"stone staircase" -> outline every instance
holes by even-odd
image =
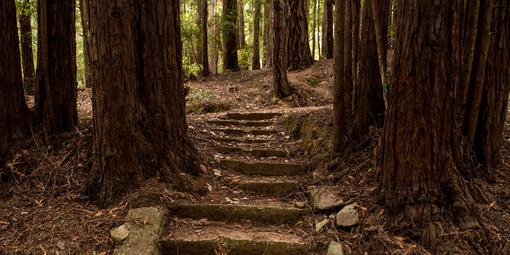
[[[292,142],[286,135],[282,128],[276,125],[276,119],[282,114],[271,112],[254,112],[250,113],[228,113],[220,117],[204,121],[216,145],[216,151],[224,157],[216,159],[225,172],[219,180],[221,189],[215,193],[218,199],[206,199],[194,202],[186,201],[172,203],[169,207],[171,218],[168,223],[167,230],[159,244],[161,254],[199,255],[240,255],[313,254],[311,240],[313,229],[305,219],[311,215],[311,210],[305,207],[304,199],[294,195],[299,191],[308,169],[307,165],[298,158],[296,153],[288,150],[286,144]]]

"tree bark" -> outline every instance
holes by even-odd
[[[0,1],[0,39],[0,68],[0,167],[5,163],[7,153],[11,144],[16,140],[23,137],[28,132],[29,111],[26,104],[24,95],[21,70],[19,44],[16,21],[16,9],[14,0]]]
[[[388,18],[389,13],[380,13],[379,10],[383,9],[388,10],[387,7],[382,5],[383,3],[388,6],[389,2],[385,1],[371,1],[370,5],[373,17],[374,24],[375,30],[377,47],[378,51],[378,58],[380,74],[383,85],[383,95],[386,105],[387,103],[386,94],[387,89],[388,91],[389,81],[387,75],[387,49],[385,43],[387,40],[387,33],[383,33],[383,30],[388,28],[383,28],[383,24],[388,22],[386,21]],[[382,16],[379,14],[383,14]]]
[[[80,15],[83,33],[83,47],[84,63],[84,67],[85,85],[88,89],[92,87],[91,81],[92,81],[91,73],[90,50],[89,42],[90,38],[89,17],[89,9],[87,0],[80,0]]]
[[[348,116],[345,117],[349,119],[352,112],[352,105],[353,83],[353,58],[353,50],[352,46],[353,38],[353,32],[352,25],[353,21],[352,14],[352,10],[351,6],[352,0],[345,0],[345,15],[344,34],[343,38],[344,42],[344,56],[345,60],[344,65],[344,110]]]
[[[399,227],[422,231],[422,242],[427,246],[433,243],[431,223],[444,221],[443,207],[450,207],[452,219],[462,230],[479,226],[472,214],[471,205],[477,197],[470,190],[477,183],[465,181],[470,179],[472,167],[470,152],[478,149],[467,143],[469,134],[463,127],[462,123],[475,121],[480,139],[487,142],[479,145],[479,150],[487,151],[489,161],[479,160],[483,167],[494,167],[490,162],[498,156],[502,140],[502,121],[505,115],[509,88],[510,30],[509,14],[510,6],[500,1],[438,1],[400,1],[397,22],[397,40],[394,65],[393,74],[385,126],[383,158],[383,187],[385,202],[392,217],[400,220]],[[473,98],[481,95],[485,102],[475,107],[464,107],[477,101]],[[472,110],[482,114],[487,117],[474,118]],[[490,48],[488,56],[484,54],[484,47]],[[406,218],[400,218],[398,213],[403,213]],[[479,27],[472,24],[484,24]],[[483,69],[483,75],[477,71]],[[486,39],[489,46],[484,46]],[[465,109],[472,113],[467,114]]]
[[[278,98],[285,98],[293,94],[293,90],[289,83],[286,70],[287,62],[287,57],[288,33],[286,16],[289,10],[285,0],[272,0],[273,19],[273,67],[274,89],[275,93]]]
[[[60,0],[48,1],[50,0],[40,0],[38,9],[39,15],[39,34],[37,80],[37,87],[36,104],[38,116],[42,119],[44,133],[47,138],[50,135],[73,130],[77,123],[78,118],[77,111],[76,54],[75,29],[75,6],[74,1]]]
[[[352,59],[353,69],[354,87],[356,87],[358,83],[357,79],[358,75],[359,67],[359,63],[358,58],[359,60],[360,42],[360,18],[361,4],[360,0],[351,0],[352,16],[352,39],[353,61]]]
[[[376,38],[372,12],[370,6],[370,2],[375,0],[366,0],[362,12],[362,19],[359,66],[357,82],[357,86],[355,86],[354,110],[355,118],[355,126],[354,131],[356,136],[361,137],[367,133],[371,125],[382,124],[384,119],[385,106],[383,96],[381,76],[379,70],[378,56]],[[387,33],[387,19],[383,19],[381,26],[383,35]],[[382,17],[386,11],[384,8],[378,9]],[[387,40],[383,40],[384,47],[387,47]],[[388,7],[383,2],[382,7]],[[387,0],[379,0],[377,1],[388,2]]]
[[[312,13],[313,11],[312,22],[312,57],[315,61],[316,45],[316,25],[317,11],[316,9],[318,0],[312,0],[313,2]]]
[[[334,55],[333,50],[334,50],[333,27],[333,1],[335,0],[324,0],[324,10],[323,25],[323,29],[322,34],[323,32],[322,45],[322,50],[324,58],[328,59],[332,59]]]
[[[288,57],[287,66],[289,70],[297,70],[309,68],[313,63],[313,59],[310,50],[308,28],[308,21],[306,11],[307,6],[305,0],[287,0],[288,8],[287,6],[288,14],[287,26],[289,31],[287,33],[288,37],[288,52],[287,50]]]
[[[243,49],[246,47],[245,30],[244,8],[244,0],[238,0],[238,4],[237,5],[238,9],[237,14],[238,12],[238,27],[237,25],[238,31],[238,49]]]
[[[237,26],[237,0],[223,0],[223,32],[224,54],[224,70],[237,71],[239,70],[237,40],[238,29]]]
[[[253,42],[252,55],[253,53],[252,62],[252,70],[260,70],[260,30],[261,8],[261,0],[254,0],[254,5],[253,36]]]
[[[272,29],[273,23],[272,16],[273,18],[272,5],[272,0],[265,0],[264,9],[264,61],[263,66],[266,68],[271,68],[272,66],[273,43],[272,39],[273,35]]]
[[[213,74],[217,74],[218,72],[218,39],[217,19],[218,18],[216,14],[217,0],[211,0],[211,6],[210,4],[211,12],[210,10],[211,16],[211,26],[210,30],[211,34],[210,47],[210,69]]]
[[[200,41],[201,45],[200,50],[202,70],[201,75],[205,77],[210,75],[208,55],[208,31],[207,27],[208,23],[208,7],[207,0],[200,0],[198,8],[199,9],[200,37]]]
[[[31,21],[30,4],[30,0],[23,0],[25,1],[20,1],[20,5],[23,12],[19,14],[20,35],[21,41],[22,64],[23,78],[23,83],[26,93],[30,95],[35,95],[35,71],[33,54],[32,41],[32,28]]]
[[[187,128],[185,112],[185,94],[183,80],[179,9],[179,0],[126,0],[114,1],[90,0],[91,14],[92,49],[95,53],[93,73],[94,93],[93,107],[94,115],[94,162],[88,190],[100,204],[107,205],[119,199],[121,195],[141,184],[145,178],[159,176],[166,182],[180,186],[186,184],[182,171],[198,174],[196,151],[187,135]]]
[[[345,54],[344,51],[344,40],[341,36],[344,34],[345,18],[345,0],[335,0],[335,15],[334,58],[335,63],[334,68],[334,106],[333,104],[334,112],[334,135],[333,152],[339,153],[343,150],[345,143],[346,133],[345,135],[346,127],[346,118],[344,99],[345,88],[344,73]]]

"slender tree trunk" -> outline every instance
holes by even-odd
[[[400,221],[395,223],[401,228],[416,230],[425,246],[431,246],[439,241],[433,239],[440,227],[436,227],[444,218],[443,207],[449,208],[450,219],[463,230],[478,227],[479,223],[474,219],[471,205],[477,197],[470,190],[477,190],[475,182],[466,182],[470,177],[469,169],[473,168],[469,151],[488,151],[488,161],[481,160],[481,169],[491,166],[492,160],[497,158],[502,141],[503,122],[507,106],[510,71],[510,24],[509,20],[510,6],[501,1],[490,0],[482,2],[472,1],[401,1],[398,13],[397,40],[393,74],[385,126],[383,161],[383,187],[385,202],[392,217]],[[475,121],[480,139],[487,142],[473,147],[468,143],[469,133],[464,130],[462,123]],[[480,94],[484,103],[470,109],[487,117],[478,118],[466,113],[466,106],[475,103]],[[487,56],[484,52],[485,47],[489,49]],[[466,91],[474,94],[467,97]],[[483,24],[479,28],[472,24]],[[486,39],[489,46],[483,46]],[[483,75],[476,70],[483,70]]]
[[[237,22],[237,0],[223,0],[223,32],[224,54],[224,70],[237,71],[239,70],[237,40],[238,30],[236,22]]]
[[[29,111],[26,104],[24,95],[21,70],[19,44],[16,21],[16,9],[14,0],[1,0],[0,5],[0,42],[0,70],[0,166],[5,165],[6,155],[12,142],[22,137],[27,133],[28,129]]]
[[[253,53],[252,62],[252,70],[260,70],[260,30],[261,8],[261,1],[263,0],[254,0],[254,18],[253,23],[254,21],[253,28],[253,46],[252,55]]]
[[[312,22],[312,58],[315,59],[316,47],[316,23],[317,11],[316,9],[318,0],[311,0],[313,1],[313,5],[312,9],[313,13]]]
[[[211,71],[214,75],[218,73],[218,39],[217,18],[216,12],[217,4],[217,0],[211,0],[211,6],[210,4],[211,9],[210,14],[211,12],[211,26],[210,30],[211,34],[210,47],[210,67]]]
[[[271,68],[272,66],[273,43],[272,39],[273,35],[272,29],[273,23],[272,16],[273,18],[272,5],[272,0],[265,0],[264,11],[264,61],[263,66],[266,68]]]
[[[309,68],[313,63],[313,59],[310,50],[308,28],[308,20],[306,14],[307,5],[305,0],[288,0],[288,19],[287,23],[289,40],[288,38],[288,70],[297,70]]]
[[[124,0],[114,1],[91,0],[91,33],[94,37],[91,47],[95,53],[93,74],[94,92],[93,108],[94,112],[94,163],[89,185],[89,192],[102,205],[111,204],[127,191],[140,185],[146,177],[160,176],[164,181],[179,185],[185,184],[182,171],[198,173],[196,153],[187,135],[182,64],[179,9],[179,0]],[[117,12],[112,23],[111,12]]]
[[[345,16],[345,0],[335,0],[335,15],[334,58],[335,62],[334,69],[334,106],[333,104],[334,112],[334,138],[333,151],[338,153],[342,151],[345,144],[346,118],[344,99],[345,86],[344,77],[344,65],[345,61],[344,46],[344,40],[341,36],[344,34]]]
[[[287,52],[288,38],[287,19],[285,18],[289,10],[285,0],[272,0],[273,18],[272,17],[273,23],[273,67],[274,89],[275,93],[278,98],[284,98],[293,94],[293,90],[289,83],[286,70],[287,62]]]
[[[47,136],[58,133],[73,130],[77,123],[78,118],[77,111],[76,55],[75,26],[75,5],[72,1],[60,0],[39,0],[39,37],[40,43],[38,47],[37,88],[36,104],[38,115],[42,119],[44,134]]]
[[[389,81],[387,75],[387,51],[385,41],[387,41],[387,33],[383,33],[383,24],[386,23],[382,20],[387,20],[388,16],[387,12],[382,15],[378,10],[384,9],[389,10],[384,6],[383,8],[382,4],[383,1],[370,1],[371,10],[372,12],[375,30],[376,38],[378,53],[378,58],[380,74],[383,85],[383,96],[387,105],[386,93],[388,89],[389,85]],[[384,1],[384,5],[388,5],[390,2]]]
[[[335,0],[324,0],[324,6],[323,29],[323,36],[322,43],[323,55],[326,59],[330,59],[333,58],[334,43],[333,36],[333,1]]]
[[[90,42],[89,13],[88,0],[80,0],[80,12],[83,35],[84,70],[85,82],[85,86],[88,88],[92,87],[91,67],[90,54]]]
[[[356,136],[360,137],[366,134],[370,126],[376,124],[382,124],[384,117],[385,108],[384,103],[381,78],[379,70],[377,47],[373,17],[370,6],[370,2],[375,0],[367,0],[363,6],[360,48],[358,80],[355,90],[355,97],[354,101],[355,111],[355,126],[354,131]],[[387,33],[387,28],[386,23],[382,23],[383,33]],[[385,10],[382,8],[377,11],[385,14]],[[377,0],[380,1],[388,1],[386,0]],[[388,6],[384,4],[380,6]]]
[[[323,35],[322,31],[324,30],[323,27],[324,22],[321,22],[321,17],[323,16],[323,12],[321,12],[321,10],[320,6],[322,6],[322,0],[318,0],[317,11],[317,39],[318,57],[320,59],[322,59],[322,47],[323,43],[322,42],[323,38],[322,34]]]
[[[245,30],[244,8],[244,0],[238,0],[238,4],[237,5],[238,9],[237,14],[238,12],[238,27],[237,25],[238,31],[238,49],[243,49],[246,47]]]
[[[353,63],[353,69],[354,87],[356,87],[358,83],[357,78],[358,77],[359,61],[358,62],[360,47],[360,17],[361,5],[360,0],[351,0],[352,4],[351,3],[352,13],[352,35]],[[354,104],[354,99],[353,102]]]
[[[352,10],[351,6],[352,0],[345,0],[345,13],[344,36],[343,35],[344,43],[344,56],[345,60],[344,65],[344,110],[348,116],[345,117],[350,120],[350,115],[352,112],[352,105],[353,83],[353,68],[352,70],[353,63],[352,59],[353,55],[352,40],[353,42],[352,20]]]
[[[207,27],[208,23],[208,7],[207,0],[200,0],[198,8],[199,8],[199,16],[201,31],[200,41],[201,45],[200,50],[202,70],[202,76],[209,76],[210,73],[208,55],[208,31]]]
[[[23,83],[26,93],[30,95],[35,95],[35,71],[33,54],[32,41],[32,32],[31,15],[29,11],[30,5],[30,0],[24,0],[19,2],[25,12],[20,14],[19,15],[20,34],[21,40],[21,44],[23,79]]]

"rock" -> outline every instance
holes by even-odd
[[[329,245],[328,250],[326,254],[327,255],[344,255],[342,245],[334,241],[331,241]]]
[[[323,186],[321,187],[311,187],[309,190],[310,195],[310,199],[312,203],[314,208],[318,210],[326,210],[336,208],[343,205],[344,201],[338,193],[338,187],[332,186]]]
[[[123,224],[128,228],[129,232],[128,236],[116,250],[115,248],[114,255],[140,254],[149,255],[154,255],[159,254],[158,242],[166,224],[167,214],[167,210],[159,207],[144,207],[135,209],[129,210],[128,215],[126,218],[127,223]]]
[[[301,201],[296,201],[295,203],[294,201],[294,205],[296,208],[300,208],[301,209],[306,207],[306,203]]]
[[[356,208],[354,208],[358,205],[355,203],[345,207],[337,213],[336,218],[336,225],[342,227],[351,227],[359,223],[359,214]]]
[[[110,234],[114,244],[116,245],[120,245],[126,240],[129,235],[129,228],[125,225],[127,224],[124,224],[112,230],[111,229]]]
[[[326,218],[319,222],[316,222],[315,227],[316,233],[320,233],[325,226],[329,223],[329,219],[327,218]]]

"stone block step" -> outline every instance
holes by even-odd
[[[285,195],[300,191],[300,184],[298,181],[281,179],[269,178],[263,178],[257,177],[256,179],[242,180],[239,182],[238,187],[243,191],[257,194],[266,195]]]
[[[286,176],[297,175],[302,174],[306,172],[307,168],[305,164],[297,163],[263,162],[264,161],[246,162],[241,160],[231,159],[223,159],[219,161],[226,167],[230,169],[235,170],[246,175],[278,176]]]
[[[270,121],[250,121],[230,120],[208,120],[207,123],[220,126],[229,126],[248,127],[267,127],[273,125],[274,123]]]
[[[240,255],[259,255],[263,254],[268,255],[302,255],[311,254],[311,241],[293,234],[279,233],[263,229],[250,228],[250,229],[228,227],[206,226],[200,229],[192,228],[183,229],[179,228],[170,235],[162,239],[159,243],[161,254],[174,255],[215,255],[219,254]]]
[[[239,136],[246,135],[263,135],[270,136],[268,135],[278,134],[278,131],[270,129],[266,130],[262,129],[252,129],[248,130],[240,129],[226,128],[222,128],[220,129],[212,129],[212,131],[217,132],[221,132],[227,135],[235,135]]]
[[[220,146],[219,148],[218,146],[218,151],[224,154],[233,153],[246,154],[251,155],[255,157],[287,157],[291,154],[284,151],[279,150],[263,149],[245,149],[241,147],[229,146]]]
[[[255,224],[272,224],[276,225],[285,224],[294,224],[301,220],[306,215],[310,213],[310,211],[306,209],[299,209],[287,204],[268,201],[260,201],[260,202],[251,200],[249,204],[232,204],[210,203],[176,202],[168,205],[172,215],[180,217],[196,219],[206,219],[216,221],[248,222]]]
[[[226,116],[227,118],[237,120],[266,120],[274,118],[274,117],[282,115],[281,113],[271,112],[247,112],[245,113],[227,113]]]
[[[251,144],[255,143],[257,144],[268,143],[272,140],[266,139],[247,138],[231,137],[222,137],[216,136],[212,138],[218,142],[235,143],[246,143]]]

